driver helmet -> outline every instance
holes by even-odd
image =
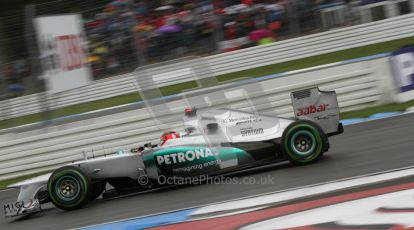
[[[180,138],[180,134],[174,131],[168,131],[164,133],[163,133],[160,138],[161,146],[165,144],[168,140],[173,139]]]

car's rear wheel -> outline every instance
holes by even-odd
[[[281,142],[283,151],[289,160],[290,161],[296,164],[306,164],[314,162],[320,159],[323,155],[327,148],[328,144],[328,140],[326,135],[320,127],[316,124],[310,121],[304,120],[298,120],[289,125],[285,130],[283,134]]]
[[[93,194],[91,181],[88,175],[81,170],[80,168],[72,166],[65,166],[54,171],[49,179],[48,184],[48,191],[50,199],[55,206],[61,209],[66,210],[71,210],[78,209],[86,205],[90,201]]]

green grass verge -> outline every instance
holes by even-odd
[[[396,50],[406,45],[414,44],[414,37],[409,37],[407,38],[401,39],[359,47],[340,51],[326,54],[319,55],[301,59],[265,66],[247,70],[218,76],[219,81],[235,80],[235,79],[247,77],[258,77],[278,73],[301,69],[326,64],[347,60],[362,57],[373,55],[386,52],[391,52]]]
[[[266,75],[301,69],[345,60],[367,56],[385,52],[391,52],[405,45],[414,44],[414,37],[400,39],[366,46],[349,49],[331,53],[275,64],[256,68],[217,76],[219,82],[233,81],[238,79],[258,77]],[[76,114],[110,107],[139,101],[141,99],[138,93],[132,93],[106,99],[70,106],[52,111],[47,114],[34,114],[0,121],[0,129],[8,128],[54,118]],[[197,87],[196,82],[193,81],[161,88],[161,91],[164,96],[170,95],[182,92],[184,90],[192,89]]]
[[[141,96],[137,93],[131,93],[114,97],[76,105],[63,108],[52,111],[48,114],[44,113],[40,113],[4,120],[0,121],[0,129],[3,129],[21,125],[28,124],[45,120],[76,114],[97,110],[111,107],[119,105],[131,103],[136,102],[141,100]],[[186,83],[160,88],[161,94],[165,96],[175,94],[181,92],[186,89],[195,88],[197,85],[195,81],[189,82],[184,82]]]
[[[401,103],[395,103],[384,105],[372,107],[360,110],[352,111],[341,113],[340,117],[341,119],[360,118],[364,118],[369,116],[373,114],[385,112],[393,112],[404,111],[408,108],[414,106],[414,100],[409,102]]]

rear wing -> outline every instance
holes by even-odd
[[[314,88],[307,89],[296,91],[291,93],[292,104],[295,115],[296,118],[302,120],[309,120],[314,122],[320,126],[325,133],[329,136],[339,134],[343,132],[343,128],[341,123],[339,121],[339,109],[336,95],[335,91],[321,91],[316,87]]]

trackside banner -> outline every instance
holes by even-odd
[[[92,80],[90,68],[86,61],[86,52],[84,38],[84,33],[80,15],[61,15],[57,16],[39,17],[34,19],[34,23],[37,35],[40,52],[40,56],[43,73],[41,77],[45,79],[49,93],[56,93],[86,85]]]
[[[393,76],[396,87],[396,97],[397,101],[402,102],[408,101],[414,99],[414,45],[410,46],[404,47],[394,52],[391,57],[391,61],[393,72]]]

